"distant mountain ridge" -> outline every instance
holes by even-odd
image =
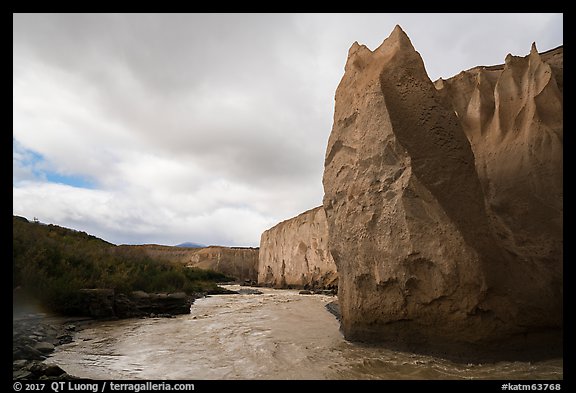
[[[174,246],[174,247],[191,248],[204,248],[208,246],[202,244],[190,242],[185,242]]]

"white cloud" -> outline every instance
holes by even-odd
[[[236,205],[203,199],[201,195],[188,195],[171,198],[168,191],[161,191],[153,195],[147,195],[135,190],[117,192],[78,188],[65,185],[42,182],[23,182],[13,190],[13,213],[31,218],[36,217],[43,223],[54,223],[75,229],[86,231],[113,243],[148,243],[175,244],[191,237],[204,244],[220,244],[258,246],[260,235],[263,228],[274,225],[274,221],[248,206],[244,206],[236,201]],[[225,196],[228,187],[225,183],[213,186]],[[220,241],[214,243],[214,238]]]
[[[13,184],[17,185],[22,182],[34,180],[37,178],[36,167],[38,159],[29,151],[23,148],[17,141],[13,141]]]
[[[431,78],[448,77],[475,65],[501,63],[508,52],[526,55],[533,40],[542,51],[562,44],[562,14],[522,14],[142,14],[15,14],[13,32],[13,170],[14,214],[83,230],[115,243],[154,243],[175,244],[185,241],[229,245],[257,245],[262,231],[282,220],[321,204],[323,191],[321,182],[325,149],[332,124],[334,92],[343,73],[348,49],[355,40],[375,49],[399,23],[423,57]],[[95,188],[91,190],[46,182],[48,172],[90,179]]]

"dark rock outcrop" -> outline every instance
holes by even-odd
[[[22,361],[17,361],[13,362],[13,380],[72,380],[77,378],[68,374],[61,368],[58,365],[46,363],[34,360],[24,360]]]
[[[191,298],[184,293],[173,293],[169,294],[157,293],[148,293],[141,291],[134,291],[129,294],[117,293],[111,289],[81,289],[81,293],[79,310],[86,315],[95,318],[125,318],[149,316],[167,316],[190,313],[190,309],[192,302]]]
[[[330,302],[325,305],[326,310],[329,312],[339,321],[341,321],[341,316],[339,304],[337,300],[333,300],[335,301]]]
[[[344,75],[336,92],[334,123],[325,158],[324,201],[329,233],[329,249],[338,268],[342,330],[348,339],[384,343],[391,347],[469,359],[555,355],[561,348],[562,305],[561,239],[561,165],[562,103],[553,68],[545,65],[534,51],[525,62],[510,57],[499,78],[489,75],[485,84],[469,86],[468,103],[464,93],[460,94],[456,82],[450,84],[453,93],[438,91],[427,75],[422,60],[399,25],[376,51],[354,43],[350,49]],[[530,208],[537,208],[536,217],[525,218]],[[540,198],[553,183],[552,195]],[[466,106],[466,119],[462,118],[462,106]]]
[[[44,379],[52,380],[75,379],[58,366],[47,361],[54,350],[56,346],[72,341],[69,331],[59,318],[48,318],[43,314],[30,313],[22,315],[13,316],[13,380],[33,380]]]
[[[183,292],[166,294],[160,293],[148,293],[141,291],[135,291],[128,295],[120,294],[116,297],[115,304],[116,315],[120,318],[133,317],[148,316],[152,315],[157,316],[167,316],[185,314],[190,314],[191,301],[188,296]]]
[[[102,289],[80,289],[80,304],[79,308],[81,312],[94,318],[110,318],[116,316],[115,309],[115,291],[112,289]]]

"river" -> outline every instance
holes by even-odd
[[[297,291],[259,288],[263,295],[219,295],[195,300],[189,315],[181,315],[174,318],[150,318],[95,322],[77,333],[73,342],[59,346],[47,362],[56,363],[70,374],[83,378],[100,379],[180,379],[187,380],[210,379],[502,379],[506,380],[527,379],[563,379],[563,360],[557,359],[535,362],[502,362],[486,364],[461,364],[438,358],[358,345],[346,341],[339,331],[339,322],[324,307],[335,298],[322,295],[299,295]],[[226,286],[230,289],[240,289],[236,286]]]

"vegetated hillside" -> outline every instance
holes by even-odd
[[[37,298],[46,306],[54,311],[66,313],[72,312],[78,299],[78,290],[84,288],[110,288],[122,293],[138,290],[149,292],[185,292],[189,294],[216,289],[216,283],[230,279],[223,274],[212,271],[185,267],[180,264],[157,260],[149,256],[141,250],[119,247],[89,234],[57,226],[30,222],[26,218],[13,216],[13,288],[19,287]]]

